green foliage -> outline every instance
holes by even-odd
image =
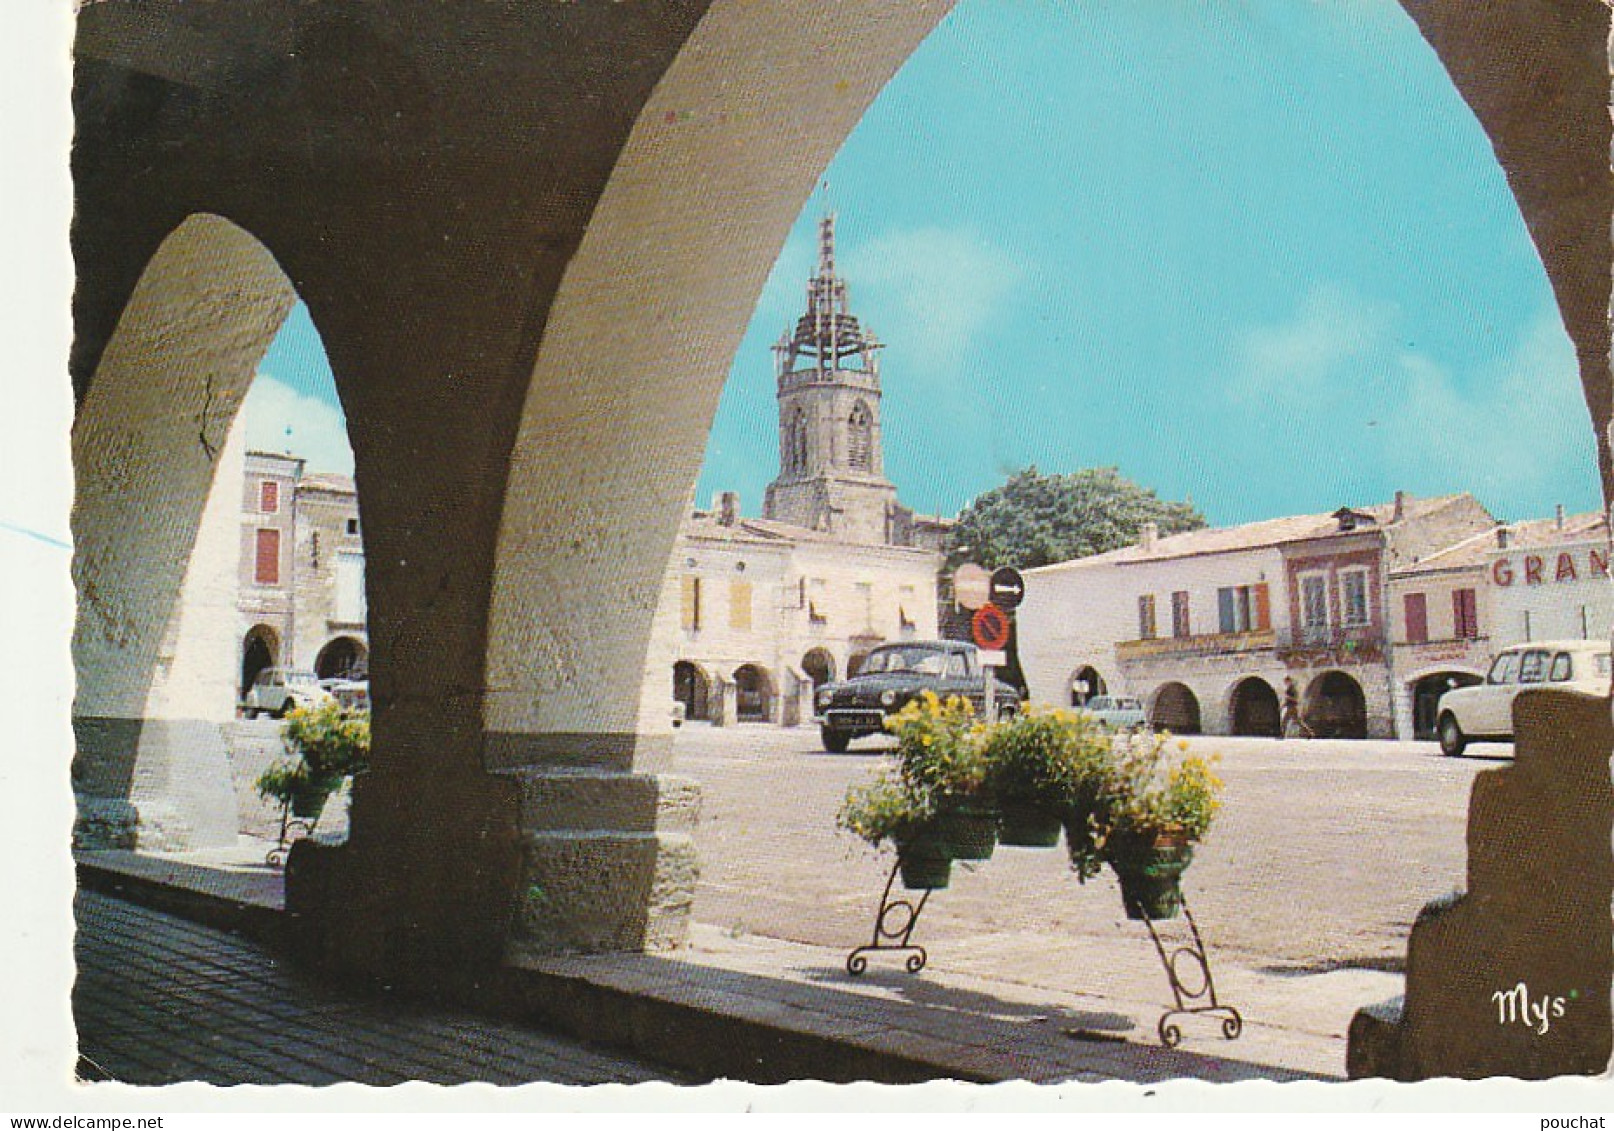
[[[928,796],[911,788],[901,777],[882,770],[873,780],[850,788],[837,815],[837,827],[877,847],[888,841],[894,843],[908,839],[935,815]]]
[[[1086,716],[1063,709],[1047,709],[1028,704],[1016,716],[989,728],[982,745],[987,768],[987,786],[996,797],[1033,801],[1064,812],[1073,806],[1087,806],[1099,791],[1111,763],[1111,737]]]
[[[341,775],[315,773],[303,759],[279,759],[265,769],[255,783],[258,795],[265,800],[272,800],[284,805],[289,804],[299,796],[318,792],[329,794],[341,786]]]
[[[1109,773],[1103,799],[1101,820],[1105,839],[1148,840],[1163,834],[1175,835],[1190,843],[1204,838],[1219,807],[1223,783],[1212,770],[1210,761],[1195,755],[1177,757],[1168,750],[1169,735],[1140,736],[1126,744]],[[1179,753],[1187,752],[1187,742],[1179,740],[1176,744]]]
[[[1061,815],[1072,868],[1084,880],[1098,873],[1109,845],[1171,835],[1190,843],[1204,838],[1219,807],[1221,784],[1205,758],[1186,755],[1187,742],[1178,741],[1173,752],[1169,735],[1140,735],[1118,740],[1077,712],[1028,706],[1021,714],[988,727],[977,719],[967,701],[954,697],[944,701],[928,691],[886,722],[899,741],[893,762],[870,781],[850,788],[837,817],[837,826],[874,846],[911,840],[923,833],[936,814],[961,801],[990,805],[1006,800],[1036,803]]]
[[[1104,552],[1135,543],[1144,522],[1155,521],[1162,536],[1202,528],[1206,520],[1191,504],[1162,501],[1155,493],[1123,477],[1116,468],[1094,468],[1063,475],[1043,475],[1033,466],[1012,475],[1003,485],[981,494],[962,511],[949,540],[948,569],[968,559],[990,570],[1004,564],[1026,569]]]
[[[290,711],[282,728],[282,736],[289,751],[300,754],[314,772],[345,777],[367,770],[370,745],[370,721],[368,712],[347,709],[335,700],[327,700],[315,709],[295,708]]]
[[[901,776],[914,793],[938,804],[974,798],[983,793],[988,769],[982,744],[987,729],[977,719],[970,701],[955,695],[944,701],[927,689],[886,720],[886,728],[897,736]]]
[[[335,701],[328,701],[315,709],[293,708],[282,727],[282,738],[289,756],[273,763],[260,775],[255,784],[260,797],[288,804],[297,796],[319,791],[328,794],[340,787],[343,779],[367,770],[370,745],[369,712],[348,710]]]

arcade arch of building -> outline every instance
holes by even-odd
[[[332,968],[424,978],[501,961],[510,941],[547,949],[652,949],[680,938],[694,876],[690,789],[664,772],[671,744],[665,714],[638,694],[664,569],[731,357],[782,240],[819,175],[878,92],[949,6],[854,0],[827,9],[739,4],[488,6],[326,4],[312,21],[302,7],[252,0],[222,6],[112,2],[83,9],[75,49],[76,470],[78,737],[83,835],[123,830],[146,844],[211,835],[169,799],[139,793],[154,766],[182,762],[209,771],[222,705],[233,702],[236,638],[168,630],[183,588],[215,549],[196,542],[219,442],[295,291],[319,324],[348,420],[366,529],[375,764],[355,791],[351,841],[338,849],[299,844],[287,873],[287,905],[304,916],[309,951]],[[1544,261],[1577,353],[1609,494],[1608,9],[1531,3],[1476,9],[1458,0],[1404,2],[1489,134]],[[520,905],[518,893],[540,888],[548,901],[542,917]],[[613,916],[599,916],[601,876],[611,876]]]

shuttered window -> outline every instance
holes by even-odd
[[[752,586],[750,582],[736,579],[730,581],[730,600],[729,616],[730,628],[735,631],[750,632],[752,625]]]
[[[1476,639],[1479,635],[1477,616],[1476,591],[1472,589],[1460,589],[1453,592],[1453,600],[1455,635],[1457,639]]]
[[[1271,625],[1270,593],[1268,583],[1262,582],[1252,588],[1255,611],[1255,628],[1259,631],[1265,631],[1270,629]]]
[[[254,580],[258,585],[278,585],[280,578],[280,532],[272,528],[263,528],[256,531]]]
[[[1407,593],[1403,598],[1407,642],[1417,644],[1425,643],[1429,640],[1428,627],[1427,599],[1425,593]]]
[[[698,630],[701,626],[701,578],[686,574],[681,580],[681,625],[684,630]]]
[[[274,481],[263,481],[260,485],[260,512],[268,514],[278,513],[279,508],[278,504],[279,498],[278,483]]]

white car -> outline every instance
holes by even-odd
[[[261,671],[242,699],[241,708],[246,718],[255,720],[261,712],[277,718],[282,717],[290,707],[315,707],[332,698],[331,693],[323,688],[313,672],[271,667]]]
[[[1437,731],[1442,752],[1449,756],[1460,755],[1470,740],[1511,740],[1513,699],[1522,691],[1539,688],[1575,691],[1605,697],[1609,694],[1611,665],[1610,646],[1607,641],[1570,640],[1532,642],[1508,647],[1497,655],[1483,684],[1454,689],[1441,696],[1437,709]]]
[[[1081,711],[1103,725],[1115,730],[1125,730],[1147,727],[1147,717],[1141,700],[1137,698],[1101,695],[1090,698]]]

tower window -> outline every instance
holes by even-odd
[[[787,439],[786,468],[788,472],[799,474],[805,472],[808,463],[807,454],[807,429],[805,417],[801,410],[797,409],[792,419]]]
[[[852,410],[848,423],[848,461],[851,468],[868,471],[872,469],[872,419],[868,409],[863,403],[859,402]]]

